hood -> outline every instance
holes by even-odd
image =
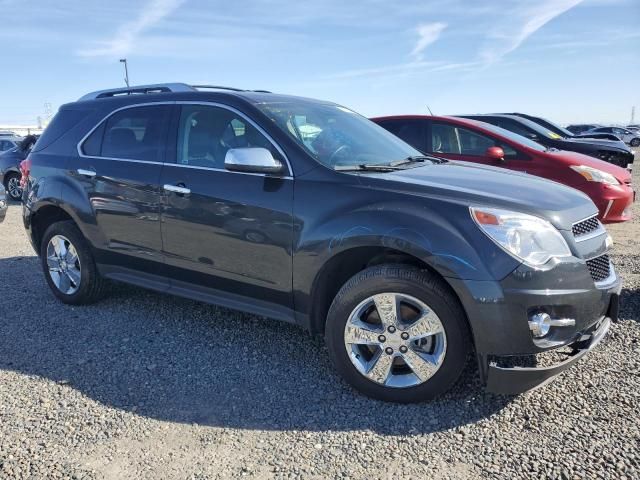
[[[567,138],[563,140],[568,143],[579,144],[587,144],[596,145],[607,148],[630,152],[630,150],[623,141],[619,140],[609,140],[589,138]]]
[[[550,151],[549,152],[545,152],[550,158],[560,160],[567,165],[583,165],[598,169],[613,175],[616,179],[622,183],[626,183],[631,181],[631,173],[626,169],[593,157],[579,153],[570,151],[558,151],[554,152]]]
[[[502,208],[538,216],[546,219],[559,229],[570,230],[573,223],[598,213],[597,208],[589,198],[580,191],[543,178],[499,168],[464,162],[450,162],[443,164],[428,165],[371,176],[389,181],[388,187],[414,194],[422,194],[447,198],[457,203]]]

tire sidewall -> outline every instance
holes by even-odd
[[[65,303],[74,304],[80,304],[87,295],[90,288],[90,276],[95,273],[94,262],[86,242],[77,227],[71,222],[66,221],[55,223],[46,230],[40,245],[40,259],[47,283],[56,297]],[[53,281],[49,272],[47,261],[47,247],[51,238],[57,235],[65,236],[76,250],[80,261],[81,280],[78,290],[72,294],[65,294],[58,289]]]
[[[21,195],[17,198],[15,198],[10,194],[9,189],[9,183],[12,178],[17,178],[18,180],[20,179],[20,175],[16,173],[12,172],[8,174],[7,175],[4,181],[4,187],[7,192],[8,197],[12,200],[15,201],[20,201],[22,197],[22,195]]]
[[[357,389],[370,396],[381,400],[405,403],[429,400],[449,389],[459,377],[466,363],[469,351],[468,333],[461,308],[450,303],[458,300],[449,292],[442,296],[441,288],[431,288],[430,276],[417,269],[413,269],[410,278],[397,276],[399,272],[409,270],[405,267],[384,267],[375,274],[354,284],[349,281],[338,294],[331,307],[328,315],[325,333],[325,337],[331,358],[338,372]],[[370,380],[360,373],[352,363],[344,343],[344,328],[351,313],[359,303],[370,296],[385,292],[406,294],[421,300],[438,315],[445,331],[447,344],[445,358],[437,372],[427,381],[414,387],[402,388],[385,387]]]

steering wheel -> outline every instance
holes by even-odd
[[[328,160],[329,165],[333,168],[338,160],[339,156],[343,155],[348,151],[352,148],[351,147],[347,145],[342,145],[336,149],[330,156]]]

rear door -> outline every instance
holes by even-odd
[[[161,191],[159,182],[164,158],[170,111],[173,106],[169,104],[129,106],[116,111],[92,130],[80,145],[79,154],[70,161],[68,172],[79,183],[87,196],[91,210],[86,221],[91,224],[91,216],[96,221],[90,233],[92,242],[97,249],[96,256],[97,262],[105,266],[104,272],[113,267],[118,268],[116,274],[120,275],[128,269],[161,277],[163,269],[160,211]],[[167,280],[155,279],[163,284]]]
[[[174,289],[186,289],[190,292],[201,291],[204,295],[227,296],[238,295],[291,308],[293,223],[293,181],[290,170],[286,175],[276,177],[262,174],[229,171],[223,166],[226,153],[230,148],[265,147],[286,165],[284,154],[252,121],[238,111],[221,105],[185,104],[180,106],[171,135],[173,146],[162,173],[161,184],[165,190],[165,203],[162,215],[162,232],[167,273]]]

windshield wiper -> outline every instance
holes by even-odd
[[[422,155],[418,156],[409,156],[404,159],[392,162],[388,165],[394,166],[398,166],[410,164],[415,163],[421,163],[427,161],[438,164],[447,162],[447,160],[433,156],[427,155]]]
[[[389,164],[361,164],[357,165],[337,165],[333,168],[337,171],[367,171],[386,172],[398,170],[403,170],[400,167]]]

